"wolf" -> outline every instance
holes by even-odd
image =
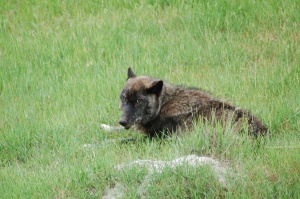
[[[267,129],[259,119],[248,111],[234,106],[227,102],[213,98],[211,95],[197,88],[189,88],[181,86],[174,86],[160,79],[147,76],[137,76],[130,67],[128,69],[127,76],[127,80],[120,94],[120,107],[122,114],[119,124],[126,129],[132,128],[143,133],[148,136],[152,137],[156,136],[163,137],[173,134],[179,135],[188,129],[192,128],[196,120],[201,120],[204,122],[219,122],[224,125],[230,123],[233,127],[234,131],[238,132],[247,131],[249,135],[257,136],[267,134]]]

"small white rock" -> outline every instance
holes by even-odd
[[[125,129],[122,127],[116,127],[110,126],[106,124],[100,124],[101,127],[107,132],[120,131]]]

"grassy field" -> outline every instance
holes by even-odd
[[[105,189],[119,182],[123,184],[126,198],[139,198],[136,191],[147,172],[139,167],[117,172],[113,165],[130,162],[137,159],[169,160],[185,155],[194,154],[211,157],[230,166],[234,176],[228,177],[226,188],[220,185],[208,168],[166,170],[160,175],[155,175],[145,198],[299,198],[300,192],[300,62],[300,0],[270,1],[247,0],[243,1],[215,1],[205,0],[197,1],[145,0],[88,1],[54,0],[50,1],[26,0],[4,1],[0,2],[0,198],[101,198]],[[211,92],[217,97],[249,110],[260,118],[269,128],[270,135],[259,143],[244,135],[233,135],[230,130],[198,124],[191,133],[179,139],[157,140],[144,139],[133,131],[109,134],[100,129],[100,122],[116,126],[120,116],[119,105],[119,93],[126,79],[127,67],[132,67],[136,74],[162,78],[170,83],[202,88]],[[102,144],[103,140],[134,135],[138,137],[137,143]],[[85,148],[83,144],[98,144],[97,148]]]

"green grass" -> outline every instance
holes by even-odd
[[[144,170],[138,168],[118,173],[112,166],[121,163],[126,163],[138,159],[155,159],[168,160],[193,153],[212,157],[222,162],[228,161],[235,177],[228,179],[228,185],[226,189],[219,185],[208,168],[190,169],[184,167],[166,171],[155,177],[148,191],[148,198],[297,198],[300,194],[300,129],[300,0],[274,1],[174,1],[170,0],[114,1],[43,1],[28,0],[24,1],[0,1],[0,196],[4,198],[100,198],[107,187],[113,186],[117,182],[123,182],[126,192],[125,198],[138,197],[136,191],[142,177],[146,175]],[[135,143],[102,145],[95,148],[83,148],[84,143],[101,144],[105,138],[129,136],[137,134],[131,131],[127,133],[108,135],[99,127],[100,123],[116,125],[120,116],[118,95],[125,81],[128,67],[132,67],[136,74],[162,78],[171,83],[204,88],[218,97],[249,110],[260,118],[269,128],[271,135],[259,144],[242,135],[232,135],[230,129],[215,128],[198,124],[190,134],[179,139],[142,141]]]

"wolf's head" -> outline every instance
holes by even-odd
[[[152,120],[159,114],[161,106],[161,96],[163,89],[163,81],[159,79],[155,79],[150,77],[144,76],[136,76],[132,70],[128,67],[128,77],[125,85],[121,92],[120,96],[121,102],[120,107],[122,111],[122,116],[119,123],[127,129],[128,129],[134,125],[139,124],[144,125]]]

